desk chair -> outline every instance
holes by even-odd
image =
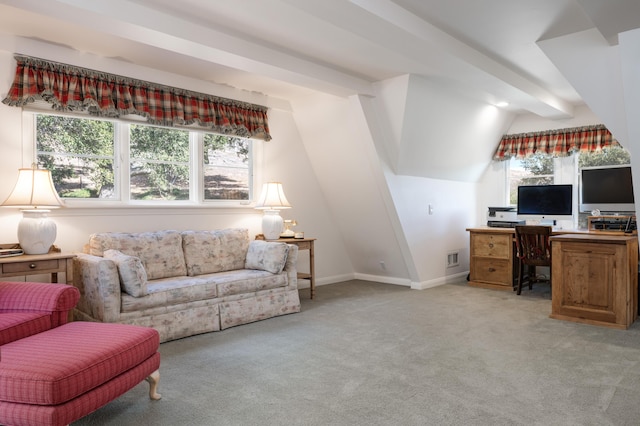
[[[551,271],[551,248],[549,238],[551,236],[552,226],[525,226],[515,226],[516,244],[516,253],[518,260],[518,265],[517,294],[521,294],[525,266],[527,269],[527,278],[529,289],[532,289],[532,284],[539,281],[536,275],[536,266],[548,266]],[[551,274],[548,281],[551,286]]]

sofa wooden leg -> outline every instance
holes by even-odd
[[[157,389],[159,384],[160,376],[159,370],[156,370],[148,376],[145,380],[149,383],[150,387],[149,393],[150,399],[155,400],[161,400],[161,394],[157,393]]]

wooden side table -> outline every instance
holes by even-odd
[[[309,250],[309,262],[310,268],[308,273],[298,271],[297,276],[298,279],[304,279],[309,280],[310,284],[310,299],[313,299],[315,295],[315,277],[314,254],[314,244],[315,238],[305,238],[301,239],[289,238],[281,238],[276,241],[285,242],[289,244],[293,244],[297,246],[299,250]]]
[[[56,252],[50,252],[46,254],[36,255],[23,255],[0,258],[0,279],[17,276],[24,276],[40,274],[51,274],[51,283],[58,283],[58,273],[65,273],[66,283],[73,286],[73,259],[76,254]]]

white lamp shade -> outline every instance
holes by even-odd
[[[18,227],[18,241],[25,254],[43,254],[48,253],[56,238],[57,228],[55,223],[47,217],[48,209],[61,207],[63,204],[55,189],[50,170],[37,169],[36,164],[31,168],[25,168],[19,169],[18,180],[13,190],[1,206],[17,207],[27,209],[22,211],[23,215]]]
[[[50,170],[39,169],[35,168],[20,168],[17,182],[13,190],[6,200],[2,204],[2,206],[8,206],[26,208],[32,208],[36,207],[47,208],[57,208],[63,205],[63,203],[58,196],[53,183]]]
[[[268,182],[263,185],[262,191],[260,197],[257,202],[255,208],[264,210],[285,209],[292,207],[286,198],[283,189],[282,184],[278,182]]]

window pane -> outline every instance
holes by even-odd
[[[598,152],[579,153],[579,167],[580,171],[584,167],[604,166],[615,165],[623,165],[630,164],[630,154],[623,147],[617,146],[613,146],[604,149]]]
[[[517,188],[521,185],[541,185],[554,183],[554,166],[553,157],[545,154],[536,154],[524,159],[511,159],[510,162],[509,188],[510,192],[509,196],[511,205],[517,205]]]
[[[130,128],[130,192],[132,200],[189,200],[189,178],[190,174],[189,159],[189,132],[187,131],[132,124]]]
[[[39,167],[51,170],[55,187],[60,197],[67,198],[92,198],[111,199],[115,198],[114,187],[114,123],[105,121],[39,114],[35,116],[36,122],[36,141],[37,159]]]
[[[250,162],[251,140],[212,134],[204,134],[204,157],[203,161],[204,173],[204,200],[249,200],[250,194]]]

